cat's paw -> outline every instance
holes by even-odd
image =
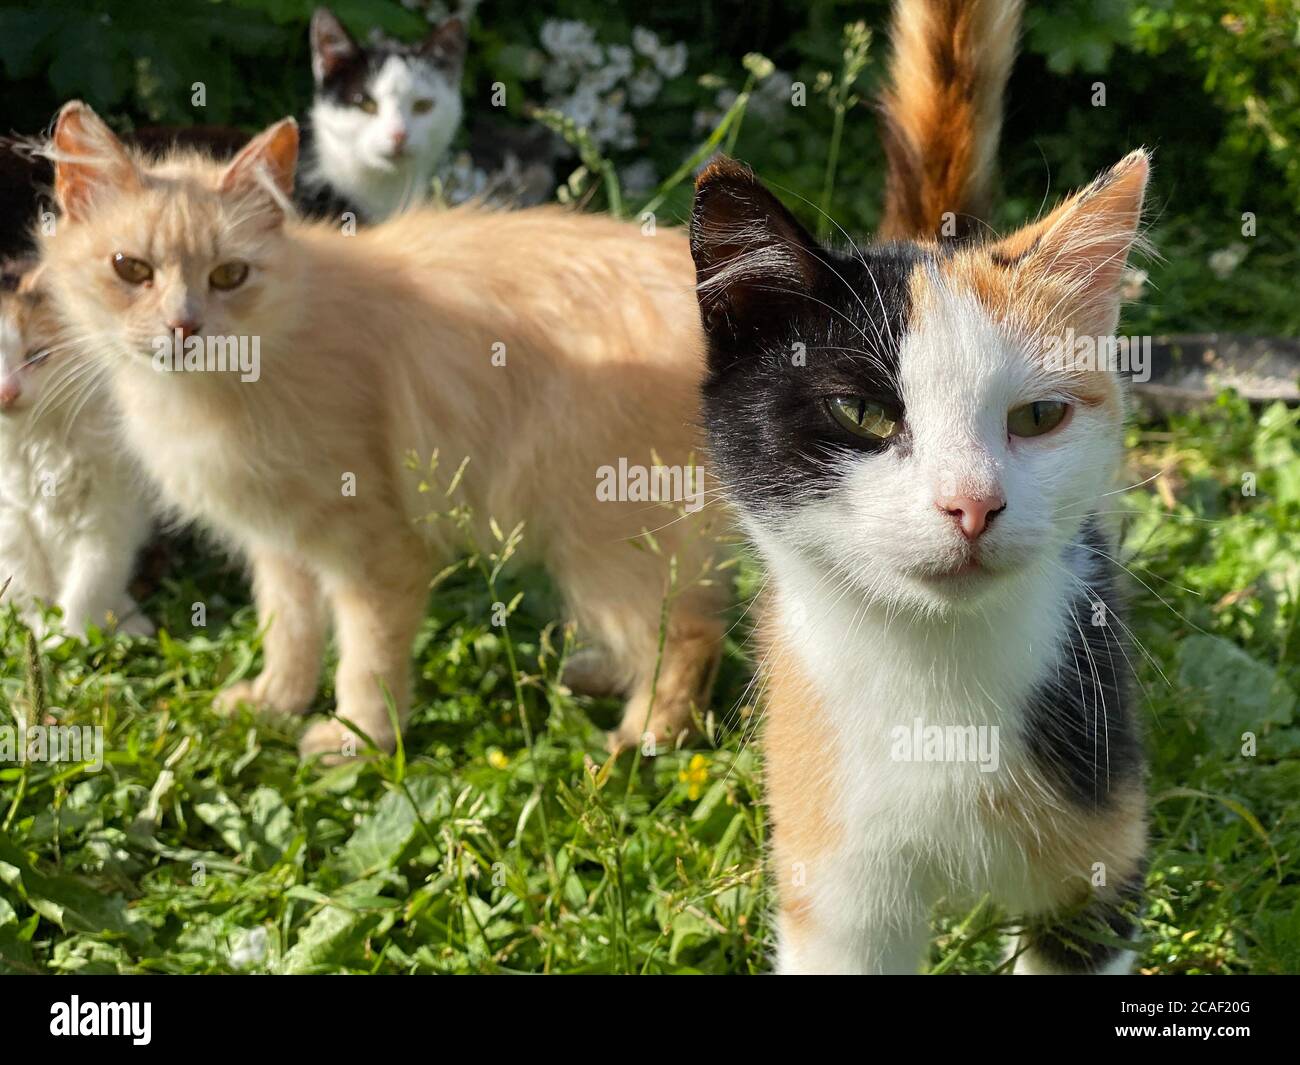
[[[117,624],[117,632],[127,635],[145,638],[153,638],[156,634],[156,627],[140,610],[136,609],[133,612],[120,619]]]
[[[611,656],[607,653],[595,648],[587,648],[576,653],[566,660],[561,677],[562,683],[576,694],[598,697],[609,697],[619,694],[626,685],[626,678],[619,673]]]
[[[361,735],[338,717],[312,724],[304,733],[299,744],[300,755],[304,760],[318,756],[325,765],[339,764],[352,758],[363,757],[372,750],[368,737],[379,750],[391,754],[396,748],[395,738],[386,723],[364,729],[365,735]]]
[[[647,728],[642,728],[640,720],[634,725],[625,720],[619,727],[606,733],[605,746],[609,753],[616,756],[624,751],[640,748],[643,757],[654,757],[659,754],[677,749],[692,734],[690,729],[666,720],[652,720]]]
[[[275,680],[264,673],[253,680],[240,681],[221,691],[214,697],[213,706],[219,713],[231,715],[241,706],[246,706],[259,713],[272,713],[294,716],[303,715],[310,707],[310,698],[287,694],[283,685],[276,684]]]
[[[342,764],[360,756],[366,745],[360,737],[343,723],[335,719],[329,719],[312,724],[306,729],[299,742],[300,757],[305,761],[316,757],[323,765],[330,766]]]

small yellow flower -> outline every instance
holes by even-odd
[[[499,770],[503,770],[509,767],[510,762],[508,756],[499,749],[494,748],[489,751],[487,758],[488,764],[492,767]]]
[[[699,799],[704,785],[709,777],[707,759],[701,754],[694,754],[691,759],[687,769],[679,771],[679,781],[688,785],[688,798],[693,801]]]

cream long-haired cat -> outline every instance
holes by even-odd
[[[352,236],[287,216],[299,138],[292,119],[270,127],[227,166],[182,153],[152,163],[129,153],[86,105],[74,101],[61,111],[52,144],[63,221],[43,245],[49,283],[61,312],[82,336],[94,336],[122,414],[126,440],[177,511],[217,532],[251,560],[258,613],[266,627],[264,672],[225,697],[301,714],[317,692],[328,604],[339,644],[336,713],[385,746],[394,745],[384,690],[404,717],[410,704],[410,651],[436,562],[450,550],[447,527],[420,521],[431,508],[405,458],[439,452],[444,468],[469,458],[461,489],[489,544],[487,522],[526,523],[525,546],[546,564],[606,665],[592,683],[626,692],[629,701],[615,743],[678,735],[710,683],[720,637],[719,587],[692,581],[711,555],[698,512],[678,516],[632,492],[598,494],[603,468],[693,465],[703,347],[686,236],[548,208],[495,215],[471,208],[411,213]],[[261,358],[233,372],[176,370],[164,338],[211,350],[220,338],[256,339]],[[339,752],[355,740],[343,722],[330,719],[307,730],[303,752]],[[663,655],[656,672],[661,609],[669,589],[669,555],[680,560]],[[654,529],[659,555],[638,539]]]
[[[0,587],[8,585],[0,604],[15,603],[33,628],[43,628],[40,604],[60,606],[66,631],[75,633],[90,625],[144,636],[154,631],[126,590],[139,552],[152,528],[153,503],[141,472],[119,442],[111,405],[59,322],[36,263],[28,259],[0,272],[0,375]]]
[[[1105,340],[1117,326],[1121,273],[1137,232],[1150,163],[1137,151],[1045,217],[1003,240],[938,241],[952,220],[985,209],[1020,5],[1006,0],[902,0],[895,11],[893,87],[886,103],[890,168],[884,243],[840,253],[821,247],[747,169],[729,161],[716,164],[700,180],[692,233],[710,355],[704,415],[718,472],[767,568],[765,768],[773,827],[772,867],[779,901],[777,968],[784,972],[917,972],[927,952],[930,909],[943,898],[959,904],[988,896],[1025,921],[1015,968],[1023,972],[1120,972],[1133,956],[1115,944],[1133,933],[1144,873],[1143,756],[1133,708],[1112,544],[1101,515],[1119,473],[1124,407],[1120,380],[1065,339]]]

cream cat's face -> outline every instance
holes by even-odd
[[[704,406],[713,457],[754,541],[770,562],[831,596],[843,594],[890,607],[941,613],[978,607],[994,595],[1016,596],[1028,578],[1056,565],[1117,475],[1121,451],[1122,391],[1114,373],[1081,360],[1059,364],[1052,358],[1055,338],[1110,336],[1117,322],[1119,278],[1137,227],[1148,170],[1146,154],[1136,153],[1051,215],[1001,242],[960,246],[885,243],[845,254],[821,248],[765,189],[734,163],[718,164],[700,182],[692,238],[711,358]]]
[[[65,216],[45,246],[46,261],[59,274],[66,315],[82,334],[100,339],[110,352],[151,361],[163,342],[192,337],[267,337],[276,335],[299,314],[290,284],[295,273],[282,236],[283,202],[292,186],[297,134],[290,119],[259,136],[227,166],[183,154],[152,165],[132,157],[85,105],[73,104],[63,110],[53,144],[58,157],[56,190]]]
[[[59,346],[59,327],[53,308],[40,285],[39,272],[33,263],[20,272],[15,271],[10,288],[0,287],[0,432],[5,422],[37,407],[41,401],[57,384],[54,365]]]

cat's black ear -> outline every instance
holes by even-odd
[[[458,17],[451,17],[438,24],[420,46],[420,52],[441,69],[451,76],[458,77],[463,68],[467,49],[467,33],[464,21]]]
[[[310,36],[313,75],[317,86],[321,86],[343,67],[361,54],[361,48],[340,21],[328,8],[320,7],[314,11],[310,26]]]
[[[773,326],[775,317],[788,313],[791,302],[811,292],[824,268],[824,253],[816,241],[775,196],[762,185],[747,166],[724,157],[712,163],[698,179],[691,226],[691,249],[697,272],[697,292],[705,330],[713,340],[734,341],[763,335]]]

